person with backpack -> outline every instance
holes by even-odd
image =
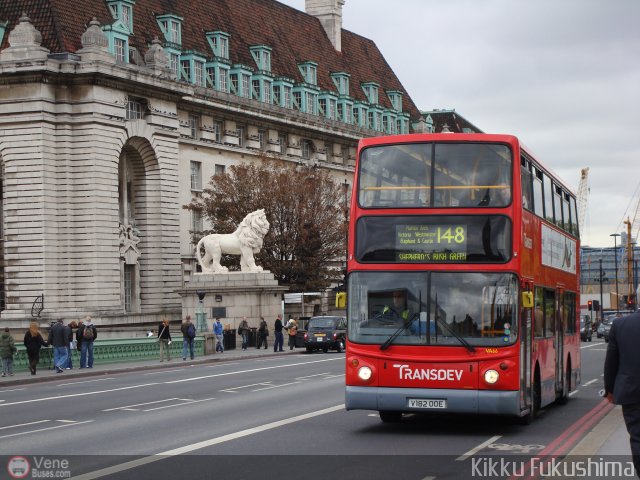
[[[78,331],[77,337],[80,337],[79,346],[81,350],[80,363],[80,368],[93,368],[94,358],[93,350],[94,348],[94,342],[97,337],[97,331],[92,322],[91,316],[87,315],[84,319],[81,326]]]
[[[285,327],[288,332],[288,343],[290,350],[293,350],[295,347],[297,332],[298,328],[297,319],[290,317]]]
[[[8,326],[0,336],[0,356],[2,364],[2,377],[5,377],[6,375],[13,376],[13,357],[17,350],[14,339],[11,335]]]
[[[183,361],[187,360],[186,359],[187,353],[187,348],[189,349],[190,359],[193,360],[194,358],[194,341],[196,334],[196,329],[194,324],[193,324],[189,315],[187,315],[181,327],[181,331],[183,335],[183,352],[182,350]]]

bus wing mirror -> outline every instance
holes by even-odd
[[[533,306],[533,293],[531,292],[522,292],[522,304],[524,308],[532,308]]]

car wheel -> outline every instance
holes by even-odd
[[[327,353],[329,349],[328,347],[323,347],[322,350],[324,353]]]
[[[402,417],[402,412],[392,411],[379,411],[379,415],[382,422],[387,423],[399,423]]]
[[[593,341],[592,340],[592,336],[589,336],[588,339],[589,342]]]
[[[309,353],[313,353],[313,351],[314,349],[310,347],[306,347],[306,352]]]
[[[339,354],[340,353],[344,350],[344,346],[341,340],[337,342],[336,350]]]

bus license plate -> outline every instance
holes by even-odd
[[[431,409],[447,409],[447,401],[444,399],[408,399],[408,408]]]

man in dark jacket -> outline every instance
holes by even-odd
[[[622,406],[623,415],[630,438],[631,450],[636,471],[640,476],[640,348],[640,311],[631,315],[616,319],[612,324],[609,336],[609,341],[605,359],[604,372],[604,379],[606,398],[611,402]]]
[[[282,316],[283,315],[279,314],[276,319],[274,325],[275,336],[274,345],[274,352],[283,352],[283,334],[282,330],[283,330]]]
[[[63,319],[60,318],[50,329],[48,339],[48,343],[53,347],[54,359],[54,366],[57,373],[62,373],[67,363],[67,350],[69,343],[70,328],[63,324]]]

